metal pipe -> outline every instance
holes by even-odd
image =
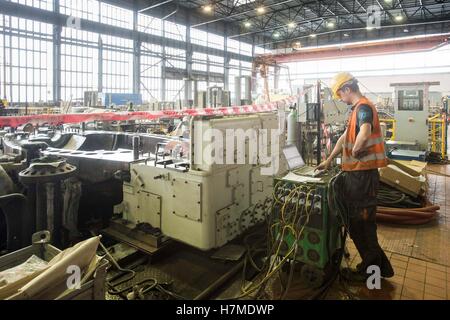
[[[36,215],[37,209],[36,198],[37,200],[36,186],[35,184],[31,184],[27,186],[27,213],[23,220],[24,226],[27,230],[27,231],[23,233],[26,235],[30,235],[34,234],[37,230],[36,226],[37,220],[36,221],[37,216]]]
[[[47,230],[55,237],[55,217],[54,202],[55,198],[54,191],[54,184],[52,183],[48,183],[45,185],[46,189],[46,198],[47,206],[46,211],[47,215],[46,216],[47,228],[44,229]]]
[[[61,247],[67,244],[63,242],[63,227],[62,229],[63,223],[63,199],[61,191],[61,181],[58,181],[53,184],[53,217],[54,241],[55,245]]]
[[[242,269],[244,263],[244,258],[231,269],[203,291],[192,300],[201,300],[206,299],[217,289],[233,276],[239,271]]]
[[[138,13],[140,13],[144,12],[148,10],[150,10],[163,5],[174,1],[172,0],[168,0],[164,1],[160,3],[147,7],[138,11]]]
[[[319,80],[317,83],[317,108],[316,112],[317,118],[317,163],[318,166],[321,162],[321,83]]]
[[[36,185],[36,232],[46,230],[46,221],[44,209],[45,205],[45,194],[44,185],[39,183],[37,184]]]
[[[139,159],[140,143],[140,137],[138,136],[134,136],[133,139],[132,143],[133,151],[133,157],[134,161],[135,161]]]

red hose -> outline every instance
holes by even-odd
[[[398,211],[390,210],[377,210],[377,212],[383,214],[387,215],[391,215],[405,217],[425,218],[431,218],[435,216],[437,212],[422,212],[407,210]]]
[[[383,207],[379,207],[381,206],[377,207],[377,210],[383,210],[397,211],[401,210],[420,211],[429,211],[434,212],[440,210],[440,207],[438,206],[430,206],[419,208],[401,208]]]
[[[377,207],[377,222],[382,222],[399,224],[412,225],[416,225],[425,224],[435,219],[437,215],[440,208],[439,206],[434,206],[430,205],[430,206],[419,208],[399,208],[381,207]]]

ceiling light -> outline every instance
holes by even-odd
[[[395,16],[395,21],[399,22],[403,20],[404,17],[402,16],[404,15],[398,14],[399,15]]]
[[[251,23],[247,21],[247,22],[244,23],[244,26],[247,28],[251,27],[252,24]]]
[[[209,12],[208,13],[212,11],[212,9],[213,9],[211,5],[206,5],[203,7],[203,11],[205,12]]]
[[[344,33],[343,36],[345,37],[349,37],[349,34],[348,33]]]
[[[327,27],[330,28],[334,28],[335,26],[335,22],[333,21],[328,21],[326,24]]]
[[[384,0],[385,3],[391,3],[393,1],[391,0]]]
[[[371,31],[369,30],[373,30],[373,27],[368,27],[370,26],[366,27],[366,30]]]
[[[295,42],[295,48],[301,48],[301,42]]]
[[[261,6],[256,9],[257,13],[261,14],[265,13],[266,10],[265,7]]]
[[[311,39],[312,38],[316,38],[316,34],[310,34]]]
[[[279,38],[280,36],[281,35],[277,32],[273,34],[274,39],[275,38]]]
[[[410,32],[409,31],[406,27],[403,31],[406,33]]]
[[[287,24],[288,28],[291,28],[292,29],[296,27],[296,23],[294,22],[290,22]]]

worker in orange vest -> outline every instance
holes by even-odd
[[[330,156],[316,168],[319,170],[328,169],[331,165],[334,158],[342,153],[342,195],[348,216],[348,231],[363,261],[353,270],[347,269],[343,270],[344,276],[351,280],[364,281],[371,275],[373,271],[368,271],[368,266],[378,265],[382,277],[390,278],[395,274],[389,260],[378,243],[376,219],[377,196],[379,183],[379,174],[378,169],[387,166],[387,160],[384,147],[384,139],[381,130],[377,111],[373,103],[361,94],[357,79],[349,73],[344,72],[336,75],[333,80],[332,85],[333,98],[338,99],[352,106],[350,113],[346,130],[340,138]]]

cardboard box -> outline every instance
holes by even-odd
[[[379,169],[380,177],[380,181],[409,195],[416,197],[419,195],[422,195],[425,189],[426,181],[425,177],[420,175],[416,176],[411,175],[395,165],[389,164],[387,167]]]
[[[423,174],[424,170],[428,163],[415,160],[410,161],[406,160],[397,160],[387,159],[389,160],[389,164],[392,164],[404,171],[412,176],[417,177]]]

